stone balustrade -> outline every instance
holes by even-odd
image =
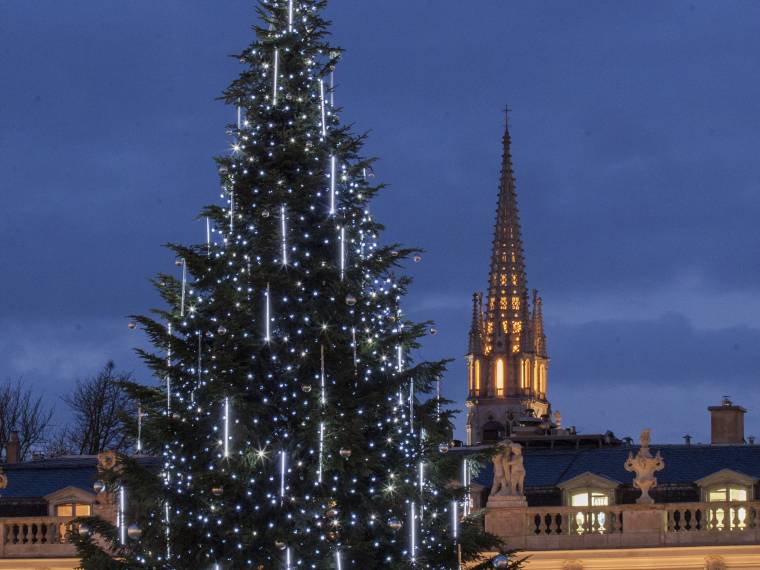
[[[74,546],[68,541],[66,533],[72,519],[68,517],[49,517],[17,517],[0,519],[0,558],[51,558],[72,557],[76,554]]]
[[[510,547],[528,551],[625,548],[688,545],[698,546],[755,544],[760,543],[760,501],[756,502],[636,504],[590,507],[534,507],[516,506],[506,507],[489,505],[486,511],[486,530],[502,537]]]

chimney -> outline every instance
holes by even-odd
[[[741,444],[745,443],[744,436],[744,416],[746,409],[740,406],[734,405],[727,395],[720,406],[712,406],[708,408],[711,415],[711,442],[713,445],[724,444]]]
[[[17,431],[12,431],[9,439],[6,444],[6,463],[10,464],[19,462],[19,437]]]

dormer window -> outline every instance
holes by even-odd
[[[754,499],[754,490],[757,480],[745,474],[729,469],[723,469],[695,482],[701,489],[702,500],[708,504],[707,515],[707,529],[712,530],[740,530],[747,528],[748,518],[747,508],[742,505]]]
[[[610,503],[610,497],[609,492],[603,490],[593,489],[585,489],[581,490],[574,490],[570,496],[570,506],[577,507],[602,506],[608,506]]]
[[[88,503],[81,503],[73,502],[71,503],[66,503],[55,505],[55,516],[62,517],[80,517],[91,516],[92,512],[92,505]]]

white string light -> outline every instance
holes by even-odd
[[[270,285],[268,282],[265,295],[266,299],[265,318],[265,337],[264,339],[268,344],[271,340],[271,322],[270,324],[271,316],[271,298]]]
[[[230,406],[229,397],[225,397],[224,404],[224,457],[227,458],[230,456]]]
[[[167,370],[166,379],[167,405],[167,414],[169,414],[171,410],[171,389],[172,389],[170,373]],[[171,367],[171,346],[170,341],[167,344],[167,367]],[[168,335],[171,339],[172,333],[172,327],[171,323],[167,323],[167,329]]]
[[[346,256],[345,239],[346,239],[345,232],[345,227],[341,227],[340,232],[340,278],[342,282],[345,277],[346,260]]]
[[[142,410],[141,405],[138,404],[137,417],[137,433],[136,450],[139,455],[142,451]]]
[[[280,496],[283,500],[285,496],[285,484],[286,468],[287,458],[286,453],[283,449],[280,453],[281,457],[280,466]]]
[[[287,227],[286,208],[284,204],[281,207],[281,234],[282,256],[282,265],[288,265],[287,240]]]
[[[230,233],[232,234],[234,231],[234,222],[235,204],[235,200],[234,191],[230,190],[229,195],[230,193],[230,200],[229,219]]]
[[[335,86],[334,79],[335,75],[333,70],[330,75],[330,104],[334,109],[335,104],[335,100],[334,96],[335,92]]]
[[[330,215],[334,215],[336,210],[336,157],[331,155],[331,163],[330,186]]]
[[[452,534],[455,541],[457,540],[458,536],[458,526],[459,522],[458,517],[458,503],[456,500],[452,502]]]
[[[325,138],[327,134],[326,129],[326,116],[325,101],[324,80],[320,78],[319,82],[320,86],[320,95],[321,117],[321,121],[322,137]]]
[[[273,90],[273,105],[277,106],[278,102],[278,86],[279,64],[279,49],[275,49],[274,54],[274,67]]]
[[[318,472],[318,483],[321,484],[323,480],[323,464],[324,442],[324,438],[325,426],[324,422],[320,422],[319,435],[319,449]]]
[[[409,525],[410,529],[410,559],[413,565],[416,561],[416,503],[412,502],[411,504]]]
[[[170,528],[170,504],[167,502],[165,502],[165,516],[164,520],[165,524],[165,530],[166,552],[166,557],[168,561],[171,557],[171,551]]]
[[[211,253],[211,232],[210,219],[207,217],[205,218],[206,222],[206,235],[207,251],[209,257]]]
[[[117,517],[117,525],[119,529],[120,544],[125,546],[126,542],[126,493],[124,486],[123,485],[119,487],[119,501]]]
[[[181,259],[182,269],[181,297],[180,316],[184,318],[185,308],[186,289],[187,273],[187,261],[183,258]]]
[[[325,365],[324,344],[320,348],[321,374],[320,373],[321,395],[320,402],[323,407],[326,403],[326,384]]]

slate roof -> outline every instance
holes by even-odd
[[[0,490],[0,500],[7,499],[24,499],[41,498],[55,491],[72,486],[93,493],[93,484],[96,479],[98,460],[96,456],[75,456],[12,464],[5,464],[1,465],[3,472],[8,476],[8,487]]]
[[[525,487],[553,487],[588,471],[626,484],[632,483],[633,475],[625,471],[624,464],[630,452],[637,454],[638,446],[630,447],[612,447],[589,449],[565,450],[536,449],[524,448],[523,453],[526,472]],[[718,446],[704,445],[651,445],[653,455],[659,450],[666,464],[664,469],[656,474],[659,485],[689,485],[701,478],[726,468],[760,479],[760,445],[722,445]],[[492,463],[484,466],[473,482],[490,488],[493,478]],[[467,454],[467,449],[463,447],[460,453]]]

